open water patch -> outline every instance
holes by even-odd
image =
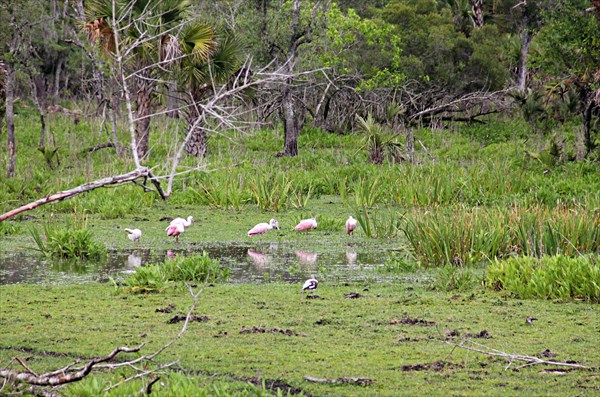
[[[337,249],[330,247],[320,250],[310,250],[292,243],[274,242],[247,243],[243,242],[231,242],[229,243],[193,243],[184,247],[176,247],[166,250],[155,250],[145,247],[109,251],[107,259],[99,261],[77,259],[65,260],[52,259],[28,250],[22,250],[0,255],[0,284],[34,283],[39,284],[78,284],[88,282],[105,282],[111,279],[119,280],[136,271],[138,267],[163,262],[178,255],[188,256],[206,251],[211,258],[218,259],[222,266],[230,269],[230,282],[239,283],[277,281],[297,282],[315,274],[324,275],[337,281],[351,281],[363,278],[367,272],[371,278],[378,275],[372,269],[382,266],[390,252],[379,249],[369,249],[368,245],[341,246]]]

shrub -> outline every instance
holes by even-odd
[[[466,267],[457,267],[450,265],[446,265],[439,268],[434,280],[433,287],[436,289],[444,291],[464,291],[472,289],[476,283],[477,277],[474,270]]]
[[[124,280],[128,291],[145,293],[150,292],[161,292],[169,281],[175,281],[207,283],[227,280],[230,274],[230,270],[220,266],[218,260],[210,258],[206,252],[200,255],[194,255],[186,257],[182,256],[167,260],[165,262],[137,268],[136,271]]]
[[[92,231],[88,229],[84,221],[83,225],[76,222],[68,222],[65,227],[60,227],[55,224],[47,223],[43,225],[43,231],[41,232],[36,228],[30,228],[30,233],[37,247],[29,247],[38,251],[49,257],[61,258],[98,259],[106,256],[106,247],[101,243],[94,240]]]
[[[589,302],[600,303],[600,255],[581,256],[573,258],[562,255],[537,257],[516,257],[505,260],[496,260],[487,268],[486,284],[497,290],[506,290],[522,298],[558,299],[563,300],[572,298],[585,300]]]
[[[402,256],[396,252],[392,252],[388,257],[381,268],[378,268],[382,271],[392,273],[412,273],[416,271],[422,269],[419,263],[404,256]]]

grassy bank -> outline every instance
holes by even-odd
[[[317,291],[318,299],[301,300],[299,284],[230,285],[220,284],[205,287],[194,315],[207,317],[204,321],[191,323],[184,337],[161,355],[155,364],[179,360],[177,371],[196,378],[202,387],[223,381],[232,382],[259,377],[269,385],[289,386],[308,395],[330,396],[456,395],[596,395],[600,389],[599,371],[573,370],[556,366],[533,366],[517,369],[520,363],[514,362],[507,371],[505,359],[453,348],[445,343],[467,338],[502,351],[594,366],[600,361],[600,352],[597,348],[600,319],[596,305],[576,302],[557,304],[548,301],[512,299],[501,294],[478,289],[465,293],[432,292],[425,278],[415,281],[407,279],[392,283],[367,283],[339,285],[322,282]],[[149,354],[178,333],[182,324],[168,324],[175,315],[184,315],[191,303],[190,295],[181,287],[170,288],[162,294],[137,295],[125,293],[108,285],[89,284],[77,286],[49,287],[22,285],[3,286],[0,298],[2,329],[0,341],[0,362],[7,363],[14,356],[27,356],[29,366],[40,372],[66,364],[78,357],[87,358],[107,354],[116,346],[148,343],[144,349]],[[80,385],[71,386],[67,395],[83,395],[83,391],[98,390],[127,375],[126,369],[102,375]],[[305,381],[304,376],[331,379],[342,377],[368,378],[375,383],[368,386],[321,384]],[[156,387],[157,394],[178,386],[175,378],[165,378],[165,383]],[[156,312],[170,305],[176,306],[171,313]],[[360,298],[351,299],[344,296],[352,292],[360,293]],[[531,326],[526,323],[526,317],[538,318]],[[231,392],[242,385],[231,382]],[[117,388],[111,395],[126,395]]]

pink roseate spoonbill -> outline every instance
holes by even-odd
[[[131,241],[135,243],[140,240],[140,239],[142,235],[142,231],[139,229],[133,229],[125,228],[124,230],[128,233],[128,237]]]
[[[356,228],[358,223],[358,221],[351,216],[350,215],[345,224],[346,231],[348,235],[352,235],[353,232]]]
[[[170,226],[176,224],[180,223],[183,224],[184,227],[190,227],[194,220],[193,216],[189,216],[187,219],[181,218],[177,218],[173,219],[170,223]]]
[[[180,222],[178,223],[172,224],[168,226],[165,230],[167,232],[167,236],[177,237],[176,238],[176,243],[179,243],[178,239],[180,234],[184,233],[185,229],[184,223]]]
[[[310,279],[306,280],[302,287],[302,295],[304,296],[305,291],[310,290],[311,292],[311,296],[314,296],[314,291],[318,286],[318,281],[317,281],[312,274]]]
[[[249,237],[256,235],[263,235],[269,230],[276,229],[280,229],[278,221],[276,219],[272,219],[267,223],[260,223],[256,225],[250,230],[247,233]]]
[[[312,229],[317,228],[317,223],[316,218],[311,218],[309,219],[305,219],[300,221],[298,225],[295,226],[294,230],[299,231],[306,231],[308,236],[308,231]]]

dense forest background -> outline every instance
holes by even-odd
[[[55,149],[45,128],[48,113],[71,114],[75,123],[85,117],[97,117],[108,138],[90,151],[112,146],[119,157],[132,155],[137,168],[153,156],[148,141],[161,130],[150,125],[158,115],[179,118],[185,126],[182,141],[186,154],[202,158],[207,152],[209,138],[223,130],[282,127],[285,142],[278,156],[297,156],[298,137],[304,127],[312,127],[339,134],[372,131],[372,126],[382,126],[393,134],[410,134],[411,127],[439,127],[454,123],[485,123],[484,116],[523,117],[533,134],[546,138],[558,162],[597,158],[600,66],[600,9],[597,1],[579,0],[522,1],[512,0],[390,0],[346,1],[254,0],[192,1],[54,0],[50,1],[21,0],[0,2],[0,19],[2,139],[8,178],[15,176],[16,146],[14,115],[27,106],[36,110],[41,126],[37,148],[50,163]],[[371,162],[382,162],[385,156],[385,141],[371,146]],[[562,137],[560,126],[569,122],[577,126],[573,138]]]

